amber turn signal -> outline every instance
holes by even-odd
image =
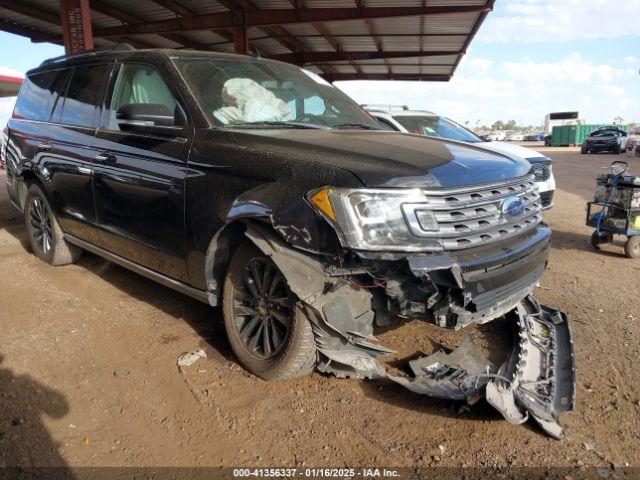
[[[309,198],[312,204],[313,204],[322,212],[328,217],[332,220],[336,221],[335,215],[333,211],[329,197],[329,188],[324,187],[315,193]]]

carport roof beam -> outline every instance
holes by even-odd
[[[399,7],[329,8],[279,9],[250,9],[231,12],[214,13],[196,16],[142,23],[134,23],[100,29],[95,32],[95,37],[107,37],[117,35],[140,35],[179,32],[189,30],[222,29],[237,27],[253,27],[286,25],[306,23],[342,21],[364,19],[377,19],[423,15],[431,15],[455,13],[478,12],[487,10],[484,5],[453,5],[449,6]]]

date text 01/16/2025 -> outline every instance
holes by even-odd
[[[237,468],[233,470],[233,478],[240,478],[261,477],[268,478],[293,478],[297,477],[310,478],[391,478],[400,476],[399,472],[395,469],[377,468],[306,468],[302,469],[296,468]]]

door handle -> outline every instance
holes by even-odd
[[[52,143],[51,143],[47,141],[43,141],[38,145],[38,149],[42,151],[48,151],[52,149],[53,147]]]
[[[112,154],[104,152],[96,154],[95,158],[96,162],[109,165],[114,164],[116,161],[116,156]]]

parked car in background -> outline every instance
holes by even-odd
[[[399,108],[392,106],[364,106],[374,118],[376,118],[385,129],[434,137],[455,140],[470,143],[493,151],[511,156],[515,155],[525,159],[532,165],[531,171],[535,176],[544,209],[552,208],[556,184],[552,169],[552,162],[550,158],[532,149],[505,142],[495,141],[487,141],[452,120],[429,111],[411,110],[406,107]]]
[[[528,133],[524,134],[524,141],[531,142],[536,142],[544,139],[544,136],[539,133]]]
[[[519,142],[524,141],[525,137],[524,133],[520,132],[516,132],[509,134],[506,139],[508,141],[514,141]]]
[[[640,130],[633,130],[629,132],[628,131],[627,140],[627,148],[626,146],[627,151],[635,151],[637,146],[640,144]]]
[[[611,128],[605,128],[596,130],[590,134],[584,141],[581,147],[581,153],[586,154],[592,152],[608,152],[618,154],[625,152],[627,147],[627,132],[619,129]]]
[[[493,132],[488,135],[487,136],[487,141],[506,141],[507,139],[507,133],[503,131],[495,131],[497,132]]]
[[[351,99],[319,76],[289,64],[252,57],[186,50],[134,50],[124,46],[109,52],[89,52],[47,61],[27,74],[8,128],[8,196],[24,214],[26,236],[36,257],[52,265],[72,264],[84,249],[211,305],[220,305],[230,346],[239,361],[248,371],[268,380],[286,380],[318,370],[341,377],[388,379],[416,392],[453,400],[476,400],[482,395],[509,420],[533,418],[551,436],[563,436],[558,414],[573,409],[574,379],[573,347],[567,317],[562,312],[540,305],[531,294],[545,270],[551,245],[551,229],[542,220],[540,194],[531,175],[531,164],[519,156],[446,139],[381,131],[380,125]],[[422,320],[444,329],[458,329],[503,318],[510,350],[500,341],[482,347],[500,352],[488,360],[464,343],[449,362],[440,353],[437,367],[413,367],[413,376],[391,373],[377,359],[394,352],[376,341],[373,328],[391,326],[391,317]],[[435,366],[436,360],[423,356],[418,363]]]

